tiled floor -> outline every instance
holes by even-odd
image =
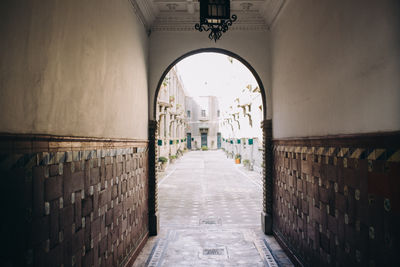
[[[143,250],[133,265],[136,266],[293,266],[273,237],[267,236],[262,233],[260,224],[261,220],[262,196],[261,179],[260,175],[246,170],[240,165],[235,165],[232,159],[227,159],[223,151],[195,151],[187,153],[173,165],[169,166],[159,184],[160,235],[151,237]]]

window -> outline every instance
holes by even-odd
[[[206,110],[201,110],[201,115],[202,117],[206,117]]]
[[[190,110],[188,110],[187,113],[187,117],[190,118]]]
[[[220,110],[217,110],[217,117],[220,117]]]

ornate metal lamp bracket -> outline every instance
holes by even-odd
[[[228,30],[229,26],[232,26],[233,22],[237,21],[237,17],[236,15],[232,15],[230,19],[223,20],[221,24],[210,24],[205,21],[206,20],[201,21],[201,23],[197,23],[194,28],[200,32],[206,31],[210,31],[209,36],[208,36],[210,40],[214,40],[215,42],[221,38],[222,34],[223,33],[224,33]]]

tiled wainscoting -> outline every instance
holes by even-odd
[[[2,255],[0,265],[5,266],[110,266],[124,265],[132,259],[148,238],[148,196],[147,141],[117,140],[43,136],[18,136],[0,135],[1,217],[1,225]]]
[[[286,247],[306,266],[348,266],[352,265],[367,266],[387,266],[398,262],[399,243],[400,207],[400,134],[398,132],[385,134],[282,140],[275,140],[273,149],[274,157],[273,229],[275,234]]]

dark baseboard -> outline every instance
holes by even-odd
[[[273,235],[279,244],[286,253],[287,255],[295,266],[301,267],[305,267],[304,266],[301,261],[286,244],[284,240],[281,238],[281,234],[274,229],[273,230]]]
[[[130,257],[123,266],[125,267],[132,266],[139,254],[142,250],[145,245],[146,244],[149,237],[149,233],[148,232],[144,235],[143,239],[140,242],[138,246],[134,251]]]

